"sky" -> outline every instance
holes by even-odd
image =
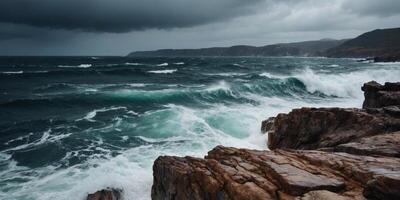
[[[387,28],[400,27],[400,0],[0,0],[0,55],[112,55],[123,56],[132,51],[151,50],[169,48],[195,48],[239,45],[243,44],[258,46],[277,43],[316,40],[325,38],[342,39],[355,37],[365,32],[380,28]]]

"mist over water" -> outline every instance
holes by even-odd
[[[106,187],[123,188],[126,199],[150,199],[153,161],[160,155],[196,156],[201,157],[217,145],[221,145],[257,149],[266,149],[266,137],[260,133],[261,121],[282,112],[287,112],[296,107],[361,107],[363,95],[360,89],[363,83],[372,80],[382,83],[386,81],[400,81],[400,63],[391,64],[361,63],[348,59],[304,58],[250,58],[246,57],[226,58],[159,58],[83,57],[2,57],[0,64],[0,199],[84,199],[87,194]]]

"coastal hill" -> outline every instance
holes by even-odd
[[[329,57],[372,57],[381,56],[396,55],[400,55],[400,28],[395,28],[391,29],[379,29],[369,32],[363,34],[359,36],[354,39],[347,41],[342,44],[327,51],[326,54]]]
[[[396,61],[400,60],[400,28],[394,28],[390,29],[379,29],[365,33],[353,39],[333,40],[335,39],[324,39],[320,40],[291,43],[282,43],[258,47],[246,45],[240,45],[229,47],[216,47],[196,49],[163,49],[152,51],[139,51],[133,52],[128,55],[130,57],[170,57],[193,56],[315,56],[338,57],[369,58],[375,58],[375,61]]]
[[[300,42],[292,43],[284,43],[269,45],[258,47],[246,45],[240,45],[229,47],[218,47],[195,49],[163,49],[152,51],[141,51],[133,52],[128,55],[130,57],[162,56],[168,57],[179,56],[319,56],[324,54],[322,53],[329,49],[337,46],[348,40],[321,39],[323,40],[309,41]]]

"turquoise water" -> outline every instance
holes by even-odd
[[[220,145],[259,149],[266,149],[266,137],[260,133],[261,121],[282,112],[287,112],[296,107],[309,106],[320,107],[325,106],[360,107],[364,98],[360,88],[363,82],[374,80],[380,82],[400,80],[400,64],[359,63],[351,59],[301,58],[250,58],[246,57],[226,58],[135,58],[113,57],[1,57],[0,65],[0,199],[68,199],[72,196],[82,200],[90,192],[107,187],[123,188],[126,199],[149,199],[152,180],[152,163],[159,155],[188,155],[201,157],[216,145]]]

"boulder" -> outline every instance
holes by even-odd
[[[116,189],[107,188],[96,192],[87,196],[87,200],[121,200],[121,196],[122,190]]]

